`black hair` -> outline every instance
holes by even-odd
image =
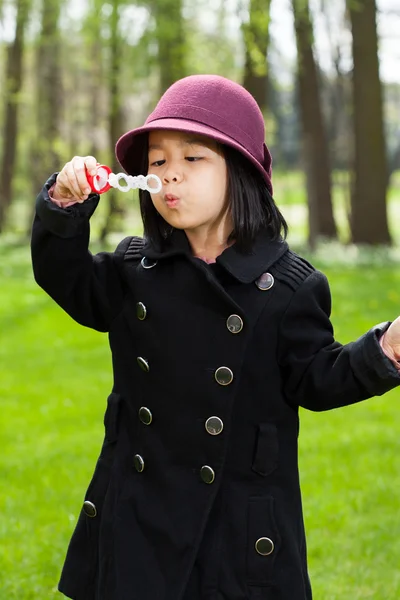
[[[288,231],[288,226],[268,189],[266,181],[259,170],[237,150],[224,144],[218,144],[226,161],[228,178],[227,195],[229,201],[233,224],[233,230],[229,236],[228,241],[234,241],[238,250],[244,253],[250,250],[258,233],[265,229],[271,240],[276,240],[282,237],[286,238]],[[141,214],[144,226],[144,237],[162,251],[174,228],[166,222],[154,207],[149,192],[140,189],[139,194]],[[148,168],[148,136],[145,135],[143,156],[142,173],[146,175]]]

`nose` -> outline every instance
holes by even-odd
[[[162,179],[164,184],[173,183],[180,183],[182,180],[182,173],[180,169],[172,163],[169,163],[163,175]]]

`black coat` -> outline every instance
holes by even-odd
[[[298,406],[320,411],[347,405],[383,393],[399,384],[400,376],[377,342],[389,324],[377,325],[358,340],[343,346],[334,340],[330,318],[330,293],[326,277],[289,249],[285,241],[271,242],[265,234],[259,236],[251,254],[243,256],[232,245],[211,266],[192,256],[185,233],[174,231],[169,248],[161,254],[138,238],[125,238],[114,253],[89,254],[89,218],[99,201],[97,196],[65,210],[50,203],[47,191],[54,181],[53,175],[38,198],[32,243],[33,266],[36,280],[73,319],[86,326],[109,333],[114,372],[114,383],[105,417],[105,440],[68,552],[59,587],[64,594],[76,600],[311,600],[308,575],[297,458]]]

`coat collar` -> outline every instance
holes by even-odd
[[[240,282],[245,283],[249,283],[257,279],[260,275],[268,270],[288,249],[288,244],[282,239],[271,241],[267,233],[264,229],[257,237],[250,252],[245,254],[238,251],[235,244],[223,251],[221,255],[217,257],[216,262]],[[174,230],[169,240],[167,248],[162,251],[158,250],[147,241],[142,251],[142,255],[151,259],[160,260],[177,255],[185,255],[192,257],[190,245],[186,235],[182,230]]]

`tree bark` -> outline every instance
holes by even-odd
[[[36,59],[36,127],[37,134],[33,144],[32,179],[36,194],[46,178],[52,173],[60,169],[60,138],[59,127],[63,102],[62,77],[60,56],[61,48],[58,24],[60,13],[60,0],[43,0],[41,22],[41,30],[39,38]]]
[[[12,186],[16,156],[18,133],[18,112],[22,82],[24,43],[24,34],[29,12],[29,0],[17,0],[16,25],[14,39],[10,44],[7,50],[5,86],[4,125],[2,151],[2,160],[0,173],[0,233],[5,229],[7,213],[12,201]]]
[[[159,0],[152,3],[156,24],[156,35],[158,46],[158,63],[160,71],[160,94],[161,96],[170,85],[187,74],[187,68],[185,59],[186,53],[185,51],[186,45],[184,20],[182,13],[182,0]]]
[[[109,127],[108,131],[110,148],[114,148],[116,142],[122,133],[122,120],[121,97],[119,84],[121,76],[121,64],[122,56],[120,35],[118,29],[119,25],[118,0],[112,0],[112,5],[113,9],[110,18],[110,52],[109,75],[109,100],[110,104],[109,121]],[[104,241],[111,229],[114,217],[124,213],[118,198],[116,190],[112,189],[107,193],[108,211],[105,222],[100,234],[100,240]],[[113,151],[111,163],[112,169],[115,174],[120,168]]]
[[[90,45],[89,49],[91,60],[90,93],[91,103],[91,109],[89,114],[91,142],[89,153],[94,157],[98,157],[100,151],[99,134],[102,118],[101,103],[102,105],[102,93],[103,59],[103,44],[101,28],[101,12],[102,0],[94,0],[92,9],[90,15]]]
[[[297,75],[298,79],[299,99],[302,122],[303,153],[307,184],[309,211],[309,244],[314,247],[318,237],[337,238],[337,233],[333,213],[331,186],[331,179],[330,160],[326,133],[321,106],[320,91],[317,68],[313,52],[313,29],[310,14],[308,0],[292,0],[296,34],[298,69]]]
[[[352,239],[353,243],[378,244],[390,244],[391,240],[388,227],[386,199],[387,193],[388,171],[383,120],[382,88],[379,73],[378,44],[376,20],[376,0],[347,0],[351,20],[353,39],[353,58],[354,62],[353,79],[353,116],[355,140],[355,167],[354,186],[352,194],[352,208],[351,223]]]
[[[267,54],[269,43],[270,0],[250,0],[249,15],[249,22],[242,25],[245,48],[245,65],[244,70],[243,85],[254,97],[259,105],[261,110],[265,112],[268,105],[268,77]]]

